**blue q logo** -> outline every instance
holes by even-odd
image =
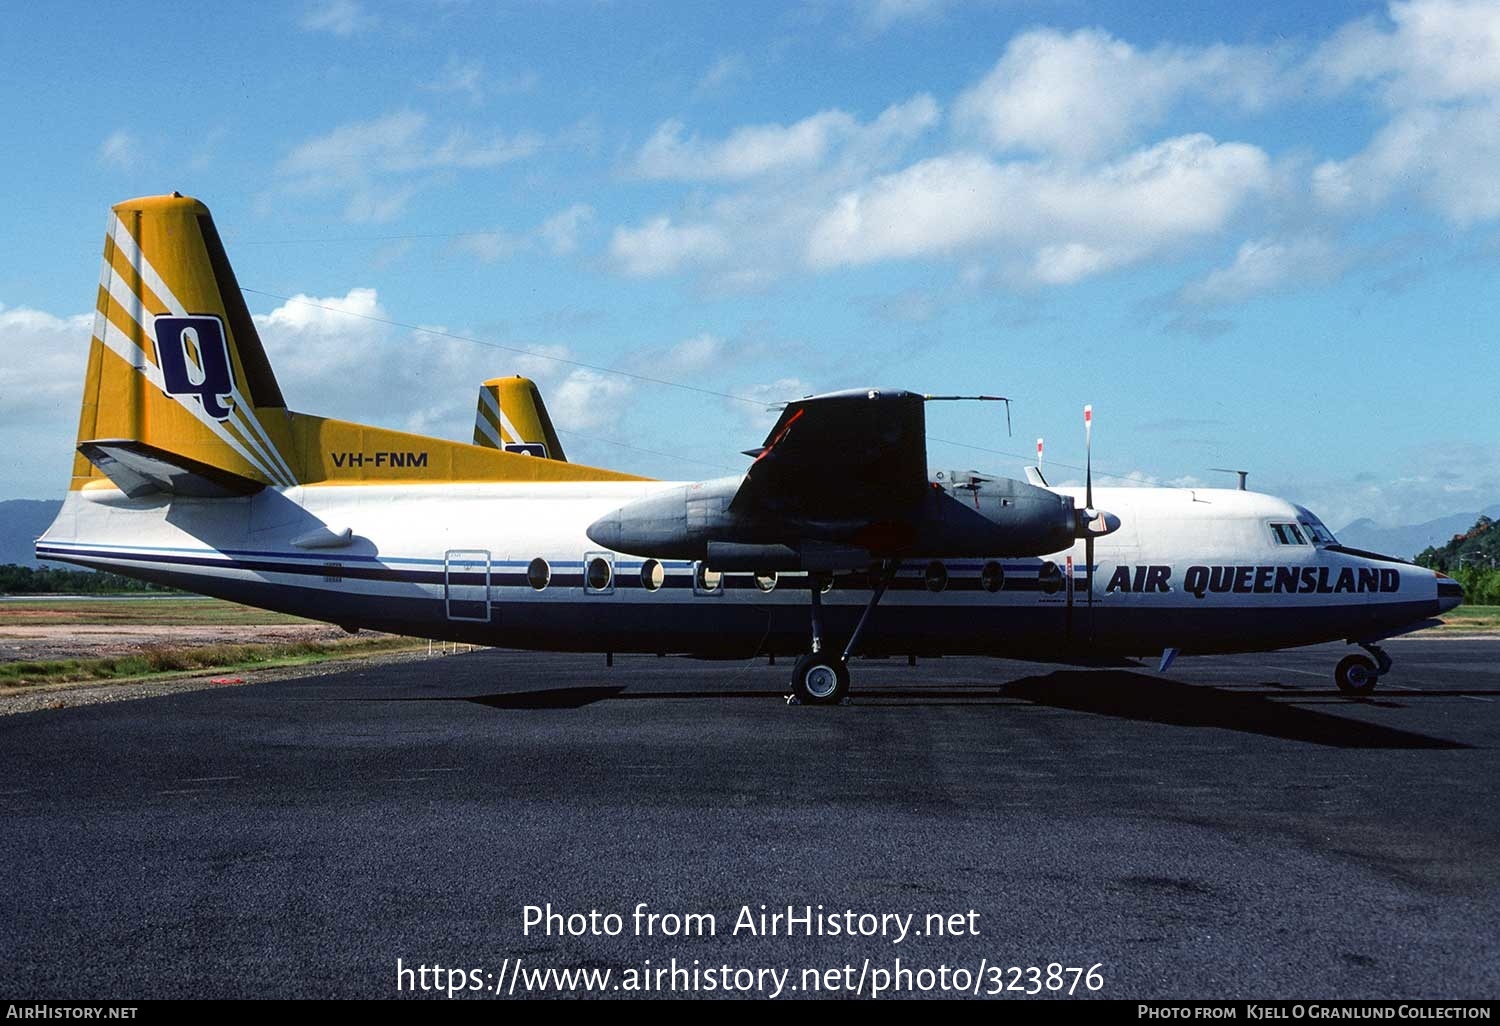
[[[223,326],[219,318],[207,315],[181,316],[161,315],[154,319],[159,363],[162,371],[165,391],[175,396],[195,396],[210,416],[221,421],[229,417],[230,409],[227,402],[233,391],[232,375]]]

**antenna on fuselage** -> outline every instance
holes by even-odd
[[[1226,468],[1209,468],[1213,472],[1232,473],[1237,475],[1238,479],[1238,490],[1243,491],[1247,491],[1247,484],[1248,470],[1237,470]]]

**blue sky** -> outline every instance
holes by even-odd
[[[520,370],[539,379],[572,458],[664,477],[694,478],[736,471],[769,422],[763,406],[581,368],[556,357],[763,402],[868,384],[1013,396],[1014,437],[995,407],[932,408],[931,464],[1016,474],[1041,434],[1057,481],[1082,459],[1081,405],[1095,404],[1097,466],[1141,483],[1228,483],[1210,467],[1247,467],[1253,486],[1313,505],[1335,527],[1361,516],[1396,524],[1492,505],[1500,495],[1500,436],[1491,413],[1500,379],[1500,4],[1450,1],[1254,5],[847,0],[783,5],[315,1],[243,6],[58,4],[8,11],[0,45],[7,145],[0,285],[0,434],[11,454],[0,498],[57,496],[65,485],[106,211],[118,199],[179,189],[211,205],[289,401],[300,410],[467,438],[479,379]]]

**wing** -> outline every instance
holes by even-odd
[[[750,452],[756,459],[728,507],[736,514],[819,519],[854,519],[871,522],[903,517],[917,509],[928,487],[925,442],[925,406],[923,396],[905,391],[858,390],[811,397],[789,403],[761,448]]]

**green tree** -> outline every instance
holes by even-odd
[[[1466,602],[1472,605],[1500,605],[1500,525],[1487,516],[1480,516],[1471,530],[1455,536],[1445,545],[1430,547],[1416,556],[1417,563],[1449,574],[1464,587]]]
[[[178,590],[110,573],[84,570],[27,567],[13,564],[2,564],[0,568],[0,594],[108,594],[154,592],[174,592]]]

